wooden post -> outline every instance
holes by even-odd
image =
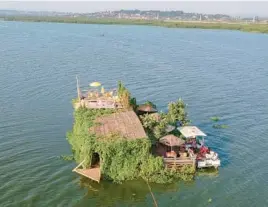
[[[79,108],[81,105],[81,95],[82,95],[79,84],[78,76],[76,74],[77,86],[77,92],[79,103]]]
[[[81,163],[72,170],[73,172],[77,172],[75,171],[85,162],[85,158]]]
[[[79,81],[77,76],[76,74],[77,86],[77,92],[78,98],[80,101],[80,94]]]

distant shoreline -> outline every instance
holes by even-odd
[[[250,23],[215,22],[185,21],[180,21],[170,20],[166,21],[158,20],[153,20],[131,19],[111,19],[105,18],[93,19],[82,17],[51,17],[45,16],[41,17],[27,16],[12,16],[8,17],[0,17],[3,21],[10,21],[33,22],[46,22],[65,23],[88,24],[102,24],[113,25],[111,24],[118,25],[137,25],[158,26],[170,28],[190,28],[211,29],[215,29],[236,30],[246,32],[264,33],[268,34],[268,24]]]

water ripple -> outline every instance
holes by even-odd
[[[97,193],[89,193],[89,189],[79,187],[79,178],[70,171],[76,164],[62,161],[58,157],[62,154],[70,154],[70,147],[65,139],[65,134],[72,126],[72,112],[71,99],[76,96],[76,83],[75,76],[79,75],[82,84],[88,87],[88,82],[97,80],[103,83],[105,88],[114,88],[117,80],[123,80],[140,103],[150,99],[156,103],[159,109],[165,111],[167,103],[181,97],[188,103],[190,119],[208,134],[207,143],[221,156],[222,166],[218,176],[212,177],[207,176],[197,177],[193,184],[178,183],[179,187],[169,191],[167,186],[155,188],[157,199],[162,206],[174,206],[178,204],[186,206],[206,206],[208,199],[212,197],[214,206],[266,206],[267,200],[267,167],[265,163],[267,155],[267,139],[268,127],[267,110],[268,92],[265,88],[268,80],[267,75],[268,58],[267,54],[268,42],[267,35],[243,33],[234,31],[172,29],[153,27],[94,25],[4,22],[5,30],[0,30],[1,46],[0,67],[2,88],[0,108],[0,162],[1,166],[0,185],[0,203],[5,206],[150,206],[152,202],[148,191],[138,194],[147,187],[142,184],[125,186],[108,184]],[[229,129],[214,129],[210,120],[211,116],[220,116],[220,123],[229,125]],[[99,34],[105,34],[104,38]],[[134,191],[137,195],[133,196]]]

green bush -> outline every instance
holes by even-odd
[[[168,108],[167,118],[169,122],[169,123],[174,124],[178,121],[182,123],[182,125],[187,125],[190,121],[188,120],[188,116],[186,110],[186,105],[182,99],[179,99],[175,102],[173,102],[169,103]]]

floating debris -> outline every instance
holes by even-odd
[[[214,116],[210,118],[212,121],[218,122],[220,119],[218,116]]]
[[[73,161],[74,160],[74,156],[72,155],[61,155],[60,158],[66,161]]]
[[[213,128],[220,129],[225,129],[229,127],[228,125],[222,124],[215,124],[214,123]]]

